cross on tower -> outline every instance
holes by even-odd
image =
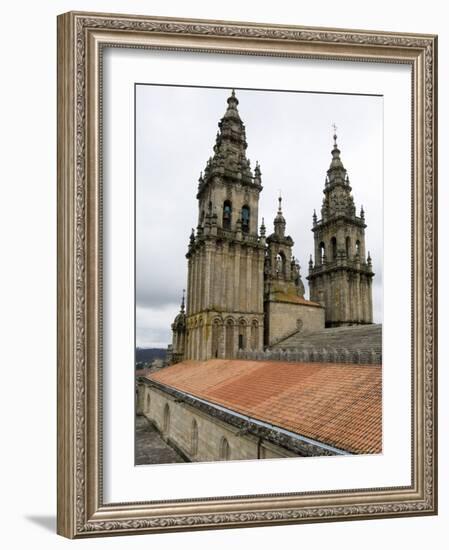
[[[332,125],[332,127],[334,131],[334,136],[333,134],[334,142],[334,146],[337,147],[337,126],[334,122]]]

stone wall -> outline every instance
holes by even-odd
[[[262,349],[264,317],[263,312],[263,276],[264,244],[260,242],[256,234],[233,233],[216,227],[206,230],[189,251],[186,334],[186,344],[184,350],[184,359],[206,360],[212,358],[234,358],[239,346],[239,338],[244,349]]]
[[[324,328],[325,318],[324,308],[320,306],[277,301],[270,301],[266,303],[266,322],[267,328],[265,345],[271,346],[296,331],[304,329],[308,331],[315,331]]]
[[[230,314],[212,310],[188,317],[187,322],[187,346],[185,350],[185,359],[206,360],[212,358],[226,358],[230,359],[236,356],[238,349],[253,350],[263,350],[263,336],[264,316],[260,313],[242,313]]]
[[[298,456],[299,452],[293,452],[238,428],[208,414],[187,403],[183,402],[159,388],[153,385],[140,382],[138,386],[137,413],[143,415],[156,426],[164,439],[189,461],[241,460],[290,457]]]

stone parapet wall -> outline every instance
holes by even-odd
[[[279,446],[254,434],[249,433],[245,427],[234,426],[215,416],[210,415],[204,410],[200,410],[176,397],[153,385],[141,381],[138,385],[137,414],[144,416],[156,427],[163,439],[188,461],[199,461],[203,462],[225,460],[243,460],[294,457],[300,454]]]
[[[298,350],[277,348],[277,349],[256,352],[239,350],[237,357],[238,359],[249,360],[272,361],[303,362],[316,362],[320,363],[331,362],[337,363],[368,364],[382,364],[382,353],[377,350],[373,349],[350,350],[343,348],[335,348],[331,349],[310,347]]]

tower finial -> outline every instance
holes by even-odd
[[[277,235],[283,238],[285,233],[286,223],[286,221],[283,215],[282,210],[282,200],[281,191],[279,191],[278,203],[278,211],[276,216],[274,220],[275,232]]]
[[[181,304],[181,312],[184,313],[185,309],[185,289],[183,289],[183,292]]]
[[[260,235],[261,237],[265,237],[266,233],[266,229],[264,221],[264,217],[262,217],[262,222],[260,228]]]
[[[231,94],[228,98],[227,101],[229,108],[236,108],[239,103],[235,93],[235,89],[233,88],[231,92]]]
[[[332,127],[334,131],[333,140],[334,138],[334,147],[337,148],[337,126],[334,122],[332,125]]]

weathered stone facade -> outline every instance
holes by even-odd
[[[324,327],[324,308],[319,304],[304,299],[304,287],[301,277],[299,264],[292,254],[294,242],[291,236],[285,234],[286,222],[282,212],[282,200],[279,196],[278,213],[274,220],[274,233],[268,236],[264,270],[264,301],[265,323],[265,346],[271,346],[283,338],[295,332],[305,330],[317,330]],[[264,235],[265,229],[264,224],[261,229]]]
[[[359,217],[357,215],[348,175],[340,158],[340,151],[334,134],[334,145],[331,164],[327,172],[320,220],[313,214],[313,228],[315,248],[314,253],[314,261],[310,258],[308,279],[311,300],[323,303],[325,310],[327,327],[373,323],[372,286],[373,273],[371,256],[365,252],[365,214],[362,206]]]
[[[234,358],[239,351],[259,352],[296,331],[314,331],[329,326],[372,323],[371,257],[365,260],[364,213],[357,217],[347,174],[340,159],[340,152],[335,141],[331,166],[328,171],[321,221],[314,215],[315,263],[311,260],[309,267],[310,301],[305,299],[299,264],[292,254],[293,238],[285,234],[286,226],[280,197],[278,212],[274,220],[274,232],[267,237],[264,220],[258,230],[259,197],[262,190],[260,166],[257,162],[253,172],[246,156],[247,145],[245,128],[238,111],[238,101],[233,91],[227,102],[227,109],[219,124],[214,151],[199,179],[198,194],[198,221],[196,231],[192,229],[187,255],[188,264],[187,303],[183,299],[181,309],[172,325],[173,341],[169,360],[173,363],[187,359]]]
[[[320,305],[305,301],[304,303],[296,302],[293,295],[290,299],[288,296],[281,299],[272,299],[268,298],[265,302],[265,307],[267,326],[271,327],[266,336],[267,346],[271,347],[281,340],[292,334],[299,332],[321,330],[324,326],[324,308]]]
[[[265,250],[265,240],[258,235],[258,212],[259,194],[262,189],[260,168],[257,164],[253,173],[246,155],[247,146],[245,128],[237,109],[238,101],[234,93],[228,99],[228,108],[220,122],[213,155],[207,163],[204,173],[200,176],[197,196],[198,202],[198,221],[196,233],[192,230],[187,256],[188,261],[187,310],[185,320],[185,340],[179,345],[176,341],[176,356],[183,354],[184,358],[204,360],[213,357],[234,357],[239,349],[249,349],[258,350],[263,348],[263,266]],[[176,327],[174,334],[183,332]]]
[[[186,461],[201,462],[224,460],[240,460],[263,459],[304,456],[327,456],[335,454],[347,454],[342,451],[319,443],[313,444],[309,439],[302,439],[294,434],[288,435],[274,428],[257,425],[230,411],[225,411],[187,395],[162,385],[158,385],[152,381],[142,378],[138,384],[137,414],[145,416],[157,429],[164,440],[178,452]]]

